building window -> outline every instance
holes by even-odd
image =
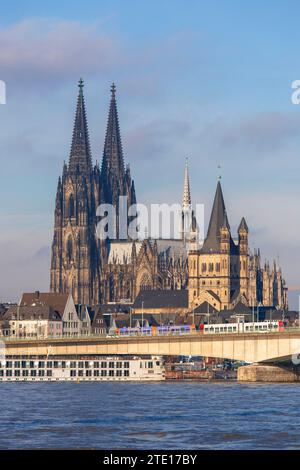
[[[69,198],[68,214],[69,218],[75,217],[74,216],[74,198],[72,193]]]
[[[71,236],[70,235],[67,241],[67,260],[69,264],[70,264],[73,259],[73,244]]]

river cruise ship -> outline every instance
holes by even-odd
[[[0,360],[0,382],[17,381],[23,382],[64,381],[84,382],[89,381],[160,381],[165,379],[165,371],[162,358],[158,356],[146,356],[142,357],[130,356],[96,356],[52,357],[7,357]]]

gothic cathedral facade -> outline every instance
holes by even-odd
[[[134,182],[131,177],[129,165],[125,166],[117,110],[115,84],[111,88],[111,96],[101,169],[98,164],[93,166],[83,90],[84,82],[80,80],[71,147],[68,163],[64,163],[62,175],[58,181],[55,205],[54,228],[51,258],[50,288],[52,292],[67,293],[71,292],[76,304],[92,305],[110,303],[132,303],[141,289],[189,289],[189,305],[191,309],[206,301],[218,309],[230,308],[239,300],[248,305],[274,305],[283,308],[287,306],[286,291],[280,268],[274,264],[271,270],[268,264],[261,268],[259,251],[250,256],[248,245],[248,228],[244,217],[238,229],[238,240],[234,241],[231,235],[220,182],[218,184],[206,239],[201,247],[197,242],[198,228],[192,209],[188,169],[187,163],[185,169],[180,234],[179,239],[157,239],[131,240],[127,234],[127,228],[130,221],[126,213],[126,234],[119,234],[120,198],[124,197],[127,207],[137,203]],[[114,236],[102,241],[97,235],[97,208],[102,204],[114,206],[115,228]],[[185,222],[188,214],[192,214],[191,223],[187,226]]]

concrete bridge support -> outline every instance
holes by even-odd
[[[300,372],[299,368],[293,368],[291,365],[287,366],[263,364],[251,364],[253,365],[243,366],[238,369],[238,381],[243,382],[256,382],[275,383],[279,383],[300,382]]]

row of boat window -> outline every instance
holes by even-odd
[[[113,362],[97,361],[93,362],[89,361],[46,361],[2,361],[0,364],[0,368],[36,368],[40,369],[49,368],[47,369],[56,368],[77,368],[81,369],[98,368],[104,369],[108,368],[112,369],[116,368],[117,369],[129,369],[129,362]]]
[[[129,370],[115,370],[117,371],[111,370],[81,370],[72,369],[70,372],[70,377],[129,377]],[[52,377],[52,370],[38,370],[34,369],[30,370],[8,369],[6,370],[0,370],[0,378],[3,377]]]

